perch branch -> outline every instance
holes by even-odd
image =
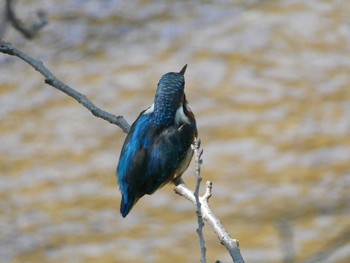
[[[80,103],[90,111],[95,116],[103,119],[108,121],[113,124],[117,125],[126,133],[128,133],[130,126],[125,119],[121,116],[116,116],[103,110],[99,108],[94,104],[84,95],[65,84],[58,79],[46,68],[42,62],[31,57],[22,52],[14,47],[9,43],[0,40],[0,52],[10,55],[18,57],[26,62],[32,66],[36,70],[42,74],[45,78],[45,82],[55,88],[65,93]]]
[[[200,186],[202,179],[200,172],[202,161],[201,157],[203,153],[203,149],[200,148],[200,146],[201,142],[199,138],[196,138],[193,145],[191,145],[191,146],[194,151],[196,167],[196,185],[194,193],[196,204],[196,213],[198,222],[198,226],[197,231],[199,239],[201,251],[201,263],[206,263],[206,251],[205,240],[203,235],[203,231],[204,223],[201,208],[201,203],[199,200],[199,192]]]
[[[204,220],[208,222],[212,227],[222,245],[224,245],[227,250],[231,256],[234,263],[244,263],[243,257],[242,257],[239,249],[239,245],[238,240],[232,239],[229,233],[225,229],[223,225],[210,209],[208,201],[212,194],[212,183],[209,181],[206,182],[206,191],[204,195],[198,199],[201,204],[201,212]],[[174,188],[174,192],[184,197],[191,202],[196,205],[196,199],[193,193],[188,189],[183,180],[179,180],[177,185]]]
[[[202,255],[201,262],[205,253],[205,246],[204,239],[201,232],[204,225],[203,219],[209,223],[213,228],[220,241],[226,248],[230,254],[232,258],[234,263],[244,263],[243,258],[240,253],[238,240],[231,238],[229,234],[224,228],[222,224],[216,217],[211,210],[209,206],[209,199],[212,195],[212,182],[208,181],[206,183],[206,189],[205,193],[201,198],[199,195],[199,185],[202,179],[200,175],[200,167],[202,163],[201,154],[202,156],[203,151],[200,147],[200,140],[196,138],[193,148],[195,153],[196,159],[196,174],[197,180],[196,189],[194,193],[189,190],[182,179],[179,180],[177,184],[174,188],[174,192],[184,197],[191,202],[196,205],[197,209],[197,214],[199,227],[197,231],[200,239],[201,247],[202,251]]]

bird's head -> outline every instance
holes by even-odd
[[[184,74],[188,65],[185,65],[180,72],[170,72],[163,75],[159,81],[157,90],[154,102],[154,120],[156,124],[161,125],[167,126],[171,124],[174,120],[177,109],[182,106],[185,101],[185,97],[184,90],[185,83]]]

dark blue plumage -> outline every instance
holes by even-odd
[[[196,122],[193,114],[188,106],[184,92],[184,87],[185,83],[184,76],[187,64],[179,73],[171,72],[162,76],[159,82],[154,102],[151,107],[143,111],[132,125],[129,133],[126,138],[121,152],[117,169],[117,174],[119,186],[122,196],[120,211],[123,217],[127,215],[138,200],[140,198],[146,194],[152,194],[159,188],[171,181],[176,182],[181,176],[187,168],[191,160],[193,153],[191,146],[197,134]]]

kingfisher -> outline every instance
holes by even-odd
[[[184,91],[185,83],[184,75],[187,67],[187,64],[178,72],[170,72],[163,75],[158,84],[153,104],[148,108],[142,111],[136,120],[132,125],[123,145],[120,156],[116,172],[120,191],[122,195],[120,210],[122,217],[126,217],[138,200],[146,194],[151,195],[158,189],[170,182],[176,184],[189,165],[193,155],[193,151],[191,147],[197,135],[197,130],[195,117],[188,105]]]

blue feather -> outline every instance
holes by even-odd
[[[125,217],[129,212],[138,199],[135,195],[131,194],[134,192],[134,188],[133,184],[129,184],[128,175],[134,171],[130,170],[135,166],[134,163],[136,158],[136,154],[140,152],[140,149],[148,147],[150,143],[150,138],[145,137],[145,133],[146,133],[150,124],[150,119],[148,115],[140,115],[131,128],[131,130],[125,141],[120,157],[117,169],[119,187],[122,194],[122,200],[120,209],[123,217]]]

